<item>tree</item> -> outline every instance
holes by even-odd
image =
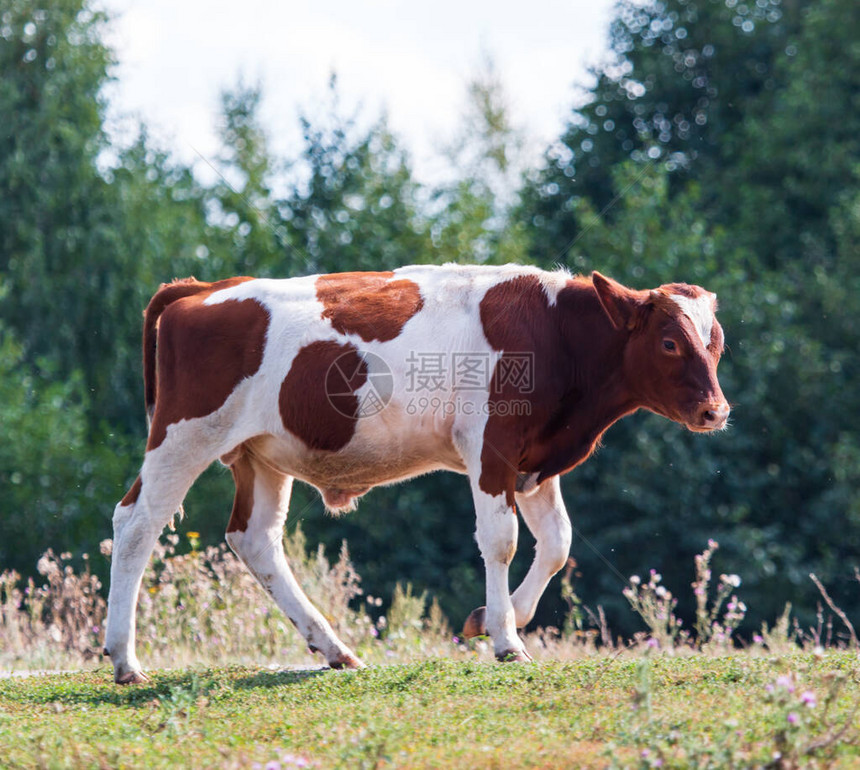
[[[8,328],[0,325],[0,423],[3,427],[3,440],[0,444],[0,509],[3,515],[3,536],[0,540],[0,563],[3,569],[15,569],[24,574],[33,574],[37,557],[49,548],[95,553],[100,540],[109,535],[110,506],[104,500],[113,500],[122,494],[124,442],[106,433],[92,439],[89,431],[87,410],[89,406],[81,376],[76,375],[69,380],[57,376],[56,368],[45,358],[33,365],[26,363],[22,347]]]
[[[219,133],[223,148],[218,168],[221,179],[210,193],[217,205],[214,219],[223,241],[218,248],[218,258],[223,262],[222,275],[230,273],[277,277],[301,274],[305,257],[288,248],[286,226],[281,218],[271,186],[275,177],[282,171],[281,165],[270,155],[267,136],[258,115],[263,95],[260,87],[247,87],[240,83],[234,90],[222,92]]]
[[[303,272],[334,272],[350,270],[386,270],[405,264],[426,262],[432,259],[426,227],[418,215],[417,186],[412,177],[406,154],[389,131],[383,118],[366,130],[359,128],[357,118],[341,115],[334,77],[331,82],[329,103],[321,117],[313,120],[304,115],[301,119],[304,145],[297,165],[306,170],[304,179],[294,181],[287,196],[278,204],[288,234],[287,247],[294,259],[303,261]]]
[[[804,622],[813,622],[814,588],[806,576],[812,571],[842,580],[840,601],[853,608],[858,598],[846,589],[858,531],[851,481],[856,471],[854,372],[849,351],[856,348],[856,252],[852,252],[858,147],[851,114],[840,123],[832,106],[855,100],[859,69],[855,61],[853,5],[842,0],[824,0],[804,6],[740,5],[733,3],[672,2],[622,6],[611,37],[617,61],[599,73],[590,103],[574,118],[545,170],[536,175],[527,192],[523,215],[531,222],[532,253],[547,263],[566,255],[573,266],[605,270],[637,287],[681,279],[701,283],[719,294],[729,350],[721,368],[725,391],[736,404],[731,432],[717,441],[686,444],[691,438],[651,418],[648,439],[637,430],[637,418],[613,427],[600,454],[573,475],[567,486],[585,503],[582,526],[603,553],[612,552],[624,573],[657,566],[679,585],[694,553],[713,536],[723,544],[719,558],[744,566],[744,593],[754,622],[775,617],[790,599]],[[596,558],[580,551],[587,581],[597,578],[606,591],[614,580]],[[833,78],[833,41],[843,40],[837,74]]]
[[[105,16],[92,11],[84,0],[60,0],[43,9],[26,0],[13,0],[4,8],[0,54],[0,109],[5,121],[0,138],[0,188],[4,191],[0,204],[0,274],[5,277],[9,290],[0,310],[0,318],[18,334],[30,363],[49,353],[58,364],[60,376],[67,376],[80,365],[85,371],[104,342],[84,323],[92,295],[99,290],[104,264],[93,263],[92,254],[101,254],[106,186],[96,170],[96,159],[107,143],[102,127],[104,104],[101,94],[111,56],[100,38]]]
[[[536,229],[531,253],[539,261],[549,260],[578,234],[580,226],[571,208],[574,200],[582,196],[611,219],[616,201],[625,191],[613,184],[612,168],[622,162],[665,165],[675,190],[693,178],[700,183],[702,205],[709,206],[722,192],[721,176],[744,145],[741,128],[751,115],[768,114],[770,103],[783,84],[775,71],[775,61],[785,57],[785,47],[797,24],[799,4],[768,0],[752,4],[720,0],[655,0],[642,4],[628,1],[621,2],[610,29],[610,60],[593,72],[596,82],[589,90],[589,103],[574,112],[563,136],[546,154],[546,168],[534,175],[525,192],[526,210]],[[718,206],[711,216],[725,225],[730,223]]]
[[[486,54],[478,71],[468,84],[466,106],[456,138],[446,152],[451,169],[452,179],[436,186],[433,192],[431,230],[434,245],[442,261],[490,263],[522,262],[526,257],[523,229],[510,214],[515,204],[524,168],[523,153],[524,141],[522,132],[512,123],[503,84],[492,59]]]

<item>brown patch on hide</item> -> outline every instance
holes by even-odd
[[[270,318],[267,309],[255,299],[230,300],[210,305],[204,304],[205,299],[215,292],[250,279],[238,278],[211,284],[203,284],[197,293],[177,299],[163,309],[158,327],[157,344],[157,394],[147,450],[155,449],[164,441],[168,426],[182,420],[207,416],[221,408],[239,384],[256,373],[261,365]]]
[[[355,393],[367,381],[367,367],[354,345],[325,340],[311,343],[299,350],[281,386],[279,397],[279,410],[284,427],[303,441],[309,448],[334,452],[347,445],[355,432],[359,409],[359,401]]]
[[[135,481],[122,499],[120,504],[124,506],[134,505],[139,497],[142,487],[142,481],[140,475],[138,475]]]
[[[230,452],[231,461],[229,465],[235,484],[235,492],[233,506],[230,519],[226,531],[228,533],[246,531],[253,511],[254,503],[254,490],[255,474],[253,466],[247,453],[243,451],[237,452]]]
[[[333,328],[341,334],[358,334],[366,343],[373,340],[390,341],[399,335],[407,321],[422,309],[423,302],[418,285],[413,281],[406,279],[393,279],[394,273],[389,272],[356,272],[321,275],[316,282],[317,299],[325,306],[321,317],[330,319]]]

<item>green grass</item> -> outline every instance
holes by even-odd
[[[250,767],[276,760],[291,768],[305,760],[319,767],[554,767],[607,766],[717,767],[763,765],[780,752],[785,762],[855,768],[860,761],[853,709],[860,696],[857,653],[829,652],[768,657],[744,653],[722,657],[694,656],[671,658],[597,657],[575,661],[512,665],[438,660],[348,672],[323,671],[279,672],[243,667],[155,672],[149,685],[125,689],[112,684],[110,670],[0,680],[0,767]],[[804,755],[816,740],[828,745]],[[850,729],[838,735],[848,719]]]

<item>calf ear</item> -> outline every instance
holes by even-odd
[[[591,278],[599,300],[613,326],[617,330],[634,328],[642,302],[637,292],[632,291],[621,284],[594,271]]]

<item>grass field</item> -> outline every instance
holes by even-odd
[[[860,699],[860,661],[856,652],[831,651],[770,656],[748,652],[722,656],[599,655],[571,662],[543,662],[526,665],[438,660],[344,672],[325,670],[287,671],[232,667],[153,672],[151,684],[129,688],[114,686],[109,668],[84,673],[48,674],[0,680],[0,764],[4,767],[249,767],[459,767],[555,768],[560,767],[859,767],[860,763],[857,704]]]

